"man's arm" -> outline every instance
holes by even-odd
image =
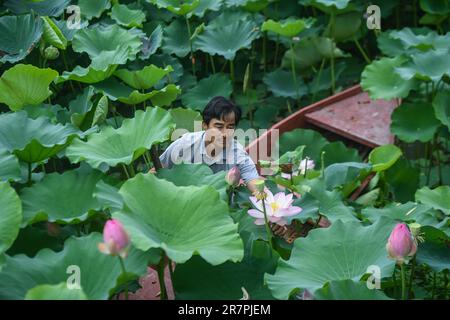
[[[251,158],[241,145],[238,145],[237,152],[237,165],[241,174],[241,176],[250,192],[253,194],[256,190],[255,182],[259,179],[262,179],[257,171],[256,166]]]

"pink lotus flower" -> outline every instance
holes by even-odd
[[[398,223],[392,231],[387,243],[386,248],[388,252],[390,258],[396,260],[397,264],[401,264],[408,261],[410,257],[414,256],[417,250],[417,245],[409,229],[405,223]]]
[[[296,206],[292,206],[293,200],[293,193],[286,195],[285,196],[284,192],[279,192],[274,196],[270,190],[266,189],[265,192],[267,196],[265,200],[265,207],[268,221],[275,223],[281,226],[285,226],[287,222],[284,217],[296,215],[302,211],[302,208]],[[265,224],[262,200],[258,200],[255,196],[251,196],[250,199],[256,209],[252,209],[248,210],[248,214],[256,219],[254,224],[261,225]]]
[[[240,182],[241,178],[240,172],[238,167],[236,166],[233,167],[233,168],[228,171],[225,177],[225,179],[228,184],[229,185],[234,186],[238,186]]]
[[[120,221],[115,219],[112,219],[107,221],[104,227],[103,234],[104,243],[100,243],[98,246],[99,250],[103,253],[115,256],[118,255],[124,259],[127,255],[127,248],[130,242],[129,237]]]

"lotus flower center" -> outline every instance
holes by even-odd
[[[280,206],[275,202],[271,203],[270,205],[273,211],[274,212],[278,211],[278,210]]]

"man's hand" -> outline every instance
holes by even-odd
[[[255,183],[256,181],[262,179],[260,180],[265,180],[265,179],[261,177],[257,179],[254,179],[248,182],[247,185],[246,185],[249,190],[252,194],[253,196],[257,190],[256,185],[255,187]]]
[[[152,167],[149,171],[149,173],[156,174],[157,171],[156,171],[155,167]]]

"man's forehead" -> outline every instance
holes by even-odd
[[[215,121],[216,119],[216,123],[217,122],[233,123],[234,124],[235,122],[235,116],[234,112],[230,112],[230,113],[223,115],[222,115],[221,119],[214,118]]]

